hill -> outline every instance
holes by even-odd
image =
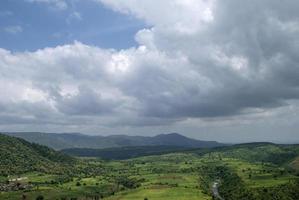
[[[248,143],[246,144],[239,144],[230,146],[213,148],[214,149],[207,149],[191,150],[195,152],[200,155],[206,155],[213,156],[230,158],[244,160],[250,162],[266,162],[275,164],[279,165],[288,164],[294,160],[299,154],[299,145],[285,145],[269,143]]]
[[[47,147],[36,144],[30,143],[22,139],[0,134],[0,175],[19,174],[28,172],[35,171],[50,173],[63,173],[67,166],[73,163],[74,159],[71,157],[59,152],[57,152]]]
[[[156,155],[160,155],[169,153],[180,152],[187,150],[189,149],[185,147],[173,146],[132,146],[130,147],[119,147],[113,148],[97,149],[79,148],[67,149],[63,149],[62,152],[72,156],[83,157],[96,157],[107,160],[121,160],[134,158],[143,156]]]
[[[92,136],[75,133],[62,134],[50,133],[28,132],[20,132],[16,133],[5,133],[11,136],[18,137],[22,138],[30,142],[33,142],[53,148],[57,150],[73,148],[91,148],[95,149],[110,148],[118,147],[137,146],[174,146],[194,148],[206,148],[222,146],[224,145],[214,141],[202,141],[189,138],[176,133],[166,134],[161,134],[153,137],[135,136],[120,135],[104,136]]]

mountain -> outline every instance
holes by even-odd
[[[216,142],[212,141],[203,141],[192,139],[189,138],[176,133],[172,133],[170,134],[161,134],[156,136],[152,138],[152,142],[156,145],[163,145],[180,146],[197,148],[198,147],[204,148],[220,146],[220,144]]]
[[[22,139],[0,134],[0,175],[19,174],[34,171],[44,172],[51,173],[63,173],[66,168],[75,161],[72,157],[66,155],[60,152],[57,152],[47,147],[36,144],[31,143],[26,141]]]
[[[90,148],[97,149],[117,147],[138,146],[174,146],[194,148],[207,148],[214,147],[223,146],[223,144],[213,141],[202,141],[189,138],[176,133],[166,134],[161,134],[153,137],[137,136],[118,135],[104,136],[93,136],[85,135],[77,133],[65,133],[61,134],[53,133],[27,132],[18,132],[16,133],[5,133],[11,136],[18,137],[22,138],[30,142],[33,142],[53,148],[57,150],[73,148]]]

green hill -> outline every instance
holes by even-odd
[[[212,149],[205,149],[195,150],[196,153],[202,155],[206,154],[213,157],[214,156],[227,158],[231,158],[245,160],[249,162],[267,162],[279,165],[286,164],[290,163],[293,160],[299,155],[299,145],[282,145],[270,143],[249,143],[247,144],[240,144],[231,146],[214,148]]]
[[[74,163],[75,160],[71,157],[55,151],[47,147],[36,144],[30,143],[22,139],[12,137],[0,134],[0,175],[19,174],[28,172],[35,171],[50,173],[63,173],[67,169],[70,164]]]

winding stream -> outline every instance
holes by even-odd
[[[215,181],[212,186],[212,192],[214,197],[219,200],[223,200],[225,199],[221,197],[218,190],[219,182],[220,181]]]

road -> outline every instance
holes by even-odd
[[[220,181],[215,181],[212,186],[212,192],[214,197],[219,200],[224,200],[220,195],[218,190],[219,182]]]

